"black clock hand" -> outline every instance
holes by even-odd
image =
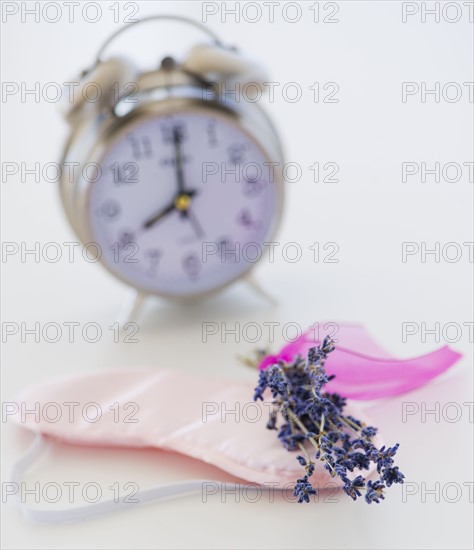
[[[196,235],[198,239],[202,239],[205,235],[203,230],[193,211],[191,210],[187,210],[187,218],[190,222]]]
[[[165,217],[172,212],[176,210],[182,214],[187,215],[188,208],[191,201],[191,198],[197,194],[197,190],[191,190],[184,194],[179,195],[175,198],[173,202],[150,217],[144,222],[143,227],[144,229],[148,229],[154,225]]]
[[[185,191],[184,184],[184,180],[183,165],[181,147],[182,134],[179,126],[174,126],[172,132],[175,155],[176,180],[177,186],[177,194],[172,204],[169,205],[152,216],[143,223],[143,228],[148,229],[154,225],[175,210],[179,211],[182,218],[188,218],[189,207],[193,196],[197,193],[196,190]],[[202,229],[199,228],[193,223],[197,234],[202,233]]]
[[[173,139],[175,155],[176,178],[178,193],[178,195],[186,193],[184,186],[184,181],[183,164],[181,146],[181,141],[182,137],[181,130],[177,126],[173,128]]]
[[[142,227],[145,229],[148,229],[154,225],[165,217],[176,209],[175,207],[175,203],[174,202],[169,205],[163,209],[153,215],[145,221]]]

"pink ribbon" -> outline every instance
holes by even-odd
[[[328,391],[335,392],[352,399],[367,400],[395,396],[408,392],[424,385],[447,370],[463,356],[446,346],[428,354],[410,359],[395,359],[382,349],[360,325],[341,325],[333,336],[337,339],[335,351],[329,355],[325,365],[327,374],[337,376],[327,384]],[[277,355],[267,355],[259,365],[259,369],[264,369],[279,360],[290,361],[298,354],[304,356],[310,348],[321,342],[313,332],[307,331],[298,339],[283,347]],[[331,323],[326,325],[333,329],[336,325]],[[324,329],[325,325],[321,322],[320,326]]]

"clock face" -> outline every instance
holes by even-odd
[[[151,117],[121,134],[100,160],[101,175],[91,186],[88,199],[88,213],[94,239],[108,268],[129,284],[147,291],[163,295],[190,296],[210,291],[236,279],[256,263],[266,248],[264,244],[271,236],[278,210],[278,194],[270,160],[250,136],[222,115],[185,111],[178,114]]]

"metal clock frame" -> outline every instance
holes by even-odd
[[[222,118],[248,136],[270,162],[277,162],[283,168],[284,162],[281,145],[275,129],[271,121],[258,104],[245,101],[230,101],[221,99],[218,88],[212,96],[203,99],[204,78],[181,71],[179,66],[171,71],[163,67],[158,70],[140,74],[138,82],[144,82],[137,105],[122,117],[117,114],[118,107],[124,105],[123,97],[111,107],[88,119],[80,118],[72,122],[72,133],[63,153],[62,164],[70,162],[80,163],[77,177],[70,181],[64,169],[60,184],[61,198],[70,223],[83,245],[95,241],[89,215],[89,196],[94,182],[86,182],[82,175],[82,168],[89,163],[100,163],[112,144],[132,128],[151,118],[179,114],[185,112],[202,113],[215,118]],[[146,295],[155,295],[168,299],[187,302],[209,297],[241,279],[247,280],[259,291],[265,293],[249,276],[256,264],[250,262],[247,268],[227,282],[207,291],[184,295],[159,292],[138,285],[99,259],[101,264],[117,278],[137,291],[135,309]],[[282,217],[284,192],[281,170],[276,170],[274,183],[276,198],[276,208],[271,226],[265,241],[274,239]],[[102,63],[100,56],[114,35],[101,48],[96,64]],[[158,90],[163,96],[157,100],[154,96]]]

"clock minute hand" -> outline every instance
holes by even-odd
[[[173,139],[175,154],[176,180],[177,182],[178,194],[182,194],[186,193],[184,187],[184,178],[182,157],[181,146],[181,136],[180,131],[178,127],[173,127]]]

